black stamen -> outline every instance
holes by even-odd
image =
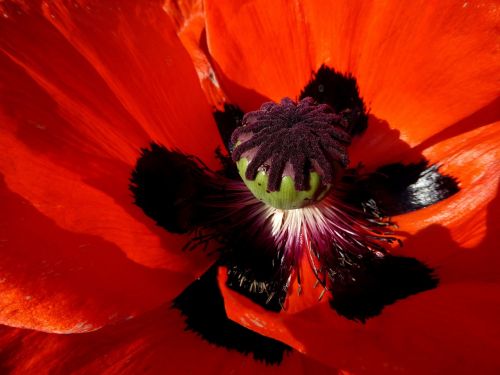
[[[227,286],[249,298],[254,302],[271,311],[280,311],[285,300],[287,291],[285,283],[289,273],[282,266],[281,256],[283,249],[277,245],[272,233],[272,228],[268,220],[263,221],[260,212],[264,204],[251,196],[249,192],[247,196],[251,197],[253,203],[241,204],[241,200],[245,200],[245,196],[228,194],[226,197],[228,210],[223,204],[219,208],[220,217],[216,223],[221,256],[219,263],[228,268],[228,275]],[[237,203],[238,209],[230,208]]]
[[[352,135],[360,134],[366,129],[368,122],[365,105],[359,94],[359,91],[356,80],[352,75],[344,75],[337,72],[333,69],[326,66],[322,65],[312,79],[303,90],[300,95],[300,99],[311,97],[317,102],[327,104],[333,108],[335,112],[342,116],[349,125],[347,131]]]
[[[173,301],[173,306],[181,311],[186,318],[187,329],[191,330],[197,333],[204,339],[213,344],[238,351],[243,354],[252,354],[255,359],[270,364],[280,364],[285,353],[291,351],[290,347],[276,340],[258,334],[228,319],[225,311],[223,299],[217,284],[217,266],[213,267],[187,288]]]
[[[271,277],[264,279],[257,279],[255,275],[254,269],[248,268],[243,268],[239,265],[235,263],[234,267],[228,268],[228,275],[227,286],[248,298],[254,302],[267,310],[277,312],[281,311],[286,297],[286,293],[281,286],[277,285],[277,280],[271,276]],[[265,266],[260,265],[257,269],[265,268]]]
[[[226,253],[220,262],[228,268],[228,279],[226,285],[230,288],[245,296],[269,311],[273,311],[277,312],[281,311],[286,297],[286,290],[283,286],[284,281],[280,279],[280,274],[279,263],[277,254],[272,256],[256,246],[241,245],[241,243],[238,248]]]

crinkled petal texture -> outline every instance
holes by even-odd
[[[178,311],[168,309],[168,305],[162,307],[133,320],[113,326],[106,327],[99,331],[80,335],[55,335],[19,329],[0,327],[0,345],[3,349],[0,356],[0,372],[14,375],[29,374],[50,374],[54,375],[77,374],[109,374],[130,375],[181,374],[249,374],[279,374],[296,375],[307,374],[330,375],[338,372],[296,352],[286,355],[280,367],[270,366],[244,355],[208,344],[193,333],[182,330],[183,320]]]
[[[129,318],[163,303],[176,295],[209,265],[210,259],[203,254],[185,254],[180,250],[188,239],[168,234],[159,228],[136,207],[128,190],[130,174],[141,147],[147,146],[151,140],[197,155],[210,165],[215,162],[212,154],[219,142],[218,135],[189,57],[178,40],[169,18],[161,9],[161,1],[125,1],[23,2],[2,2],[0,26],[0,96],[0,203],[2,210],[0,221],[0,323],[54,332],[82,332],[94,330],[108,323]]]
[[[466,374],[470,373],[495,374],[500,368],[500,360],[497,354],[500,349],[500,326],[497,321],[500,311],[500,277],[498,271],[500,260],[496,237],[500,227],[500,215],[498,189],[498,177],[500,173],[500,128],[497,122],[441,142],[423,151],[431,161],[443,163],[443,171],[458,177],[462,190],[452,197],[428,208],[394,218],[406,239],[403,247],[394,253],[417,258],[435,269],[441,281],[436,289],[411,296],[385,308],[382,314],[363,324],[351,321],[339,316],[324,302],[312,308],[299,312],[270,313],[225,287],[223,274],[219,279],[229,317],[262,334],[276,338],[321,361],[359,373],[443,373]]]
[[[498,48],[498,26],[500,14],[498,1],[466,1],[446,0],[437,2],[421,1],[404,2],[398,1],[323,1],[309,0],[293,2],[285,0],[272,1],[260,0],[233,1],[229,0],[205,0],[208,47],[223,88],[231,101],[246,110],[258,109],[263,96],[277,101],[286,96],[298,96],[301,90],[321,64],[326,64],[342,72],[352,73],[358,80],[360,91],[372,113],[400,131],[402,139],[411,145],[415,145],[493,101],[498,94],[499,69]]]

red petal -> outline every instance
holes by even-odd
[[[280,366],[271,366],[258,362],[247,356],[210,345],[194,334],[183,329],[183,319],[176,311],[163,307],[140,318],[95,332],[83,335],[57,335],[0,327],[0,351],[2,355],[1,369],[7,369],[13,374],[35,373],[40,374],[52,373],[91,374],[229,374],[285,374],[289,375],[310,374],[335,374],[334,370],[318,363],[296,352],[286,356]]]
[[[401,131],[391,128],[389,123],[372,115],[368,115],[368,127],[361,137],[354,137],[352,144],[349,149],[350,167],[355,168],[361,164],[363,166],[363,170],[372,172],[381,166],[393,163],[406,163],[417,162],[421,160],[422,156],[420,152],[412,150],[410,146],[401,139]]]
[[[499,282],[498,266],[500,262],[496,237],[500,227],[500,210],[498,209],[499,191],[498,177],[500,173],[500,133],[499,122],[440,143],[423,152],[433,161],[439,160],[443,165],[442,170],[458,178],[461,190],[455,195],[431,207],[395,218],[402,231],[406,232],[408,238],[400,253],[418,258],[436,269],[442,283],[472,280],[476,281]]]
[[[387,307],[381,315],[363,324],[351,321],[339,316],[325,303],[297,314],[270,313],[253,304],[243,297],[220,284],[224,296],[227,313],[231,319],[259,333],[283,341],[298,350],[328,365],[361,373],[379,374],[406,373],[416,374],[429,373],[443,374],[452,373],[493,373],[500,367],[500,362],[496,354],[500,348],[497,338],[500,333],[497,316],[500,312],[500,303],[497,297],[500,292],[500,285],[479,282],[450,284],[428,292],[416,295]]]
[[[195,154],[210,162],[214,160],[213,151],[219,143],[218,134],[189,56],[180,43],[160,1],[144,3],[129,0],[107,2],[83,1],[65,5],[62,1],[46,2],[25,11],[7,6],[2,24],[0,44],[3,52],[29,76],[23,79],[50,97],[34,103],[39,106],[52,105],[53,112],[57,110],[71,125],[67,132],[96,144],[123,157],[129,154],[131,146],[136,148],[151,140]],[[29,84],[12,78],[5,85],[23,94],[33,95],[34,87],[25,87]]]
[[[496,98],[500,73],[496,56],[498,14],[496,1],[476,1],[460,2],[453,0],[409,4],[398,1],[365,1],[354,4],[350,1],[323,2],[313,1],[298,2],[253,0],[243,2],[206,0],[207,32],[209,50],[220,69],[222,84],[232,100],[247,110],[257,107],[259,98],[247,90],[253,90],[276,101],[285,96],[296,97],[310,77],[310,73],[324,63],[342,72],[351,72],[358,80],[361,92],[375,116],[389,122],[392,127],[401,130],[403,139],[412,145],[416,144],[485,106]]]
[[[120,1],[123,10],[118,10],[112,5],[71,5],[69,10],[59,3],[43,6],[44,15],[37,7],[17,8],[9,2],[5,7],[0,33],[1,95],[0,168],[2,203],[0,234],[2,281],[0,285],[0,323],[57,332],[75,332],[95,329],[107,323],[146,311],[175,296],[212,261],[202,254],[186,256],[181,250],[188,238],[166,234],[133,205],[128,187],[131,170],[140,149],[153,138],[208,158],[216,144],[215,137],[204,133],[211,131],[212,121],[188,56],[182,48],[160,7],[157,12]]]
[[[246,111],[258,109],[264,101],[273,100],[278,102],[281,98],[297,96],[309,79],[313,69],[308,36],[308,26],[305,22],[301,3],[283,0],[277,1],[243,1],[205,1],[208,47],[214,60],[215,68],[223,89],[228,95],[229,99]]]
[[[488,206],[497,194],[500,166],[498,162],[500,158],[500,123],[494,123],[444,141],[423,151],[423,155],[427,157],[432,163],[436,163],[441,166],[441,171],[458,179],[460,190],[457,194],[437,204],[422,210],[400,216],[396,220],[402,231],[413,234],[433,224],[439,224],[449,229],[454,242],[463,247],[470,248],[478,245],[484,237],[487,229],[486,216]]]
[[[437,2],[402,4],[398,1],[378,2],[374,1],[362,2],[355,5],[348,1],[334,2],[325,4],[312,1],[305,8],[305,17],[311,25],[311,38],[316,48],[316,64],[327,62],[342,71],[351,71],[358,79],[362,95],[375,115],[390,122],[391,127],[401,129],[403,139],[413,145],[486,105],[497,97],[498,91],[497,81],[500,76],[495,49],[497,34],[498,18],[496,1],[476,1],[460,2],[451,0]]]
[[[367,131],[360,137],[355,137],[349,151],[349,155],[352,166],[356,166],[360,163],[369,170],[374,170],[379,167],[386,164],[402,162],[408,163],[421,161],[423,157],[422,151],[427,152],[435,145],[447,139],[459,136],[466,137],[466,133],[470,131],[492,123],[500,119],[500,96],[495,101],[448,127],[434,134],[423,142],[412,148],[405,142],[401,138],[401,132],[396,129],[391,129],[389,123],[376,117],[373,115],[369,115],[369,123]],[[434,155],[434,161],[439,163],[439,158]],[[440,154],[440,158],[446,157],[446,154]]]

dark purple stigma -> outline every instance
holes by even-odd
[[[245,157],[249,162],[245,175],[248,180],[254,180],[259,171],[263,171],[269,176],[268,185],[268,191],[278,191],[283,177],[287,175],[293,177],[296,190],[309,190],[309,175],[314,171],[318,173],[324,185],[332,184],[338,177],[338,172],[347,166],[349,162],[347,151],[351,138],[347,131],[349,125],[344,117],[337,113],[327,104],[318,104],[309,96],[297,102],[285,97],[280,103],[268,102],[263,104],[259,110],[247,113],[243,116],[242,125],[233,132],[231,142],[233,146],[232,157],[235,162]]]

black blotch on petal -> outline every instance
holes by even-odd
[[[305,86],[300,95],[300,99],[307,97],[312,97],[316,102],[330,105],[336,112],[341,114],[347,119],[350,126],[349,130],[351,135],[356,135],[360,134],[366,130],[368,122],[368,118],[363,100],[360,96],[356,79],[350,75],[344,75],[335,71],[335,70],[324,65],[322,65],[316,73],[311,81]]]
[[[180,153],[171,151],[160,145],[151,142],[150,149],[143,149],[140,157],[132,174],[130,189],[134,196],[136,204],[150,217],[156,221],[158,225],[171,232],[178,233],[185,233],[191,231],[203,221],[202,212],[198,208],[196,203],[202,201],[203,196],[209,192],[211,188],[210,180],[196,160]]]
[[[414,164],[404,165],[400,163],[387,165],[382,167],[362,180],[360,184],[365,198],[360,200],[373,199],[383,215],[392,216],[414,211],[432,205],[453,195],[459,191],[459,187],[456,179],[450,176],[444,175],[439,172],[438,166],[434,165],[429,166],[426,160]]]
[[[438,279],[433,275],[433,270],[417,260],[412,258],[387,255],[381,259],[373,255],[366,258],[349,271],[350,278],[331,284],[333,298],[330,302],[330,306],[339,314],[349,319],[364,322],[369,318],[375,317],[381,313],[384,307],[411,295],[435,288],[438,284]]]
[[[217,266],[213,266],[210,270],[184,290],[173,302],[173,307],[181,311],[186,319],[187,329],[194,331],[207,341],[218,346],[238,351],[243,354],[252,354],[255,359],[270,364],[279,364],[283,359],[284,354],[292,349],[290,347],[278,341],[258,334],[228,319],[225,311],[223,299],[217,284]]]
[[[241,123],[244,114],[242,110],[238,107],[234,105],[225,103],[223,111],[215,111],[213,115],[222,139],[228,153],[232,152],[231,151],[231,146],[230,142],[232,133]]]

